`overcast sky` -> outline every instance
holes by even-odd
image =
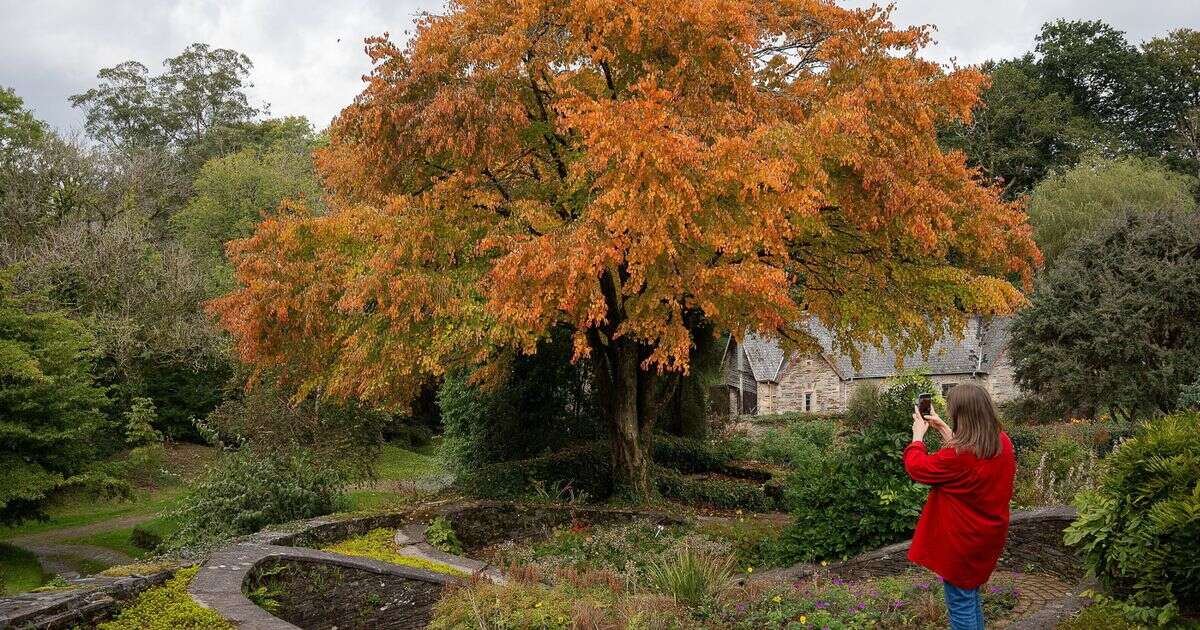
[[[443,0],[99,0],[0,0],[0,85],[14,88],[36,115],[64,131],[79,129],[82,123],[80,112],[71,108],[66,97],[93,87],[98,69],[136,59],[158,73],[162,61],[195,41],[245,52],[254,62],[251,96],[258,104],[269,103],[272,115],[306,115],[320,129],[360,91],[360,77],[370,68],[361,46],[363,37],[388,31],[397,39],[403,38],[418,14],[443,10]],[[895,20],[899,24],[936,24],[938,44],[927,52],[932,59],[969,64],[1019,54],[1033,47],[1033,38],[1043,21],[1061,18],[1102,19],[1125,31],[1135,44],[1178,27],[1200,28],[1200,0],[896,0]],[[871,0],[847,0],[847,4],[866,6]]]

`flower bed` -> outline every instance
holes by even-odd
[[[448,591],[436,608],[431,628],[478,627],[536,628],[600,627],[779,628],[944,627],[946,622],[940,584],[934,575],[914,570],[898,576],[851,580],[824,573],[797,579],[738,581],[734,574],[753,575],[769,567],[755,565],[744,555],[747,550],[735,521],[720,527],[634,522],[592,526],[579,522],[555,529],[548,537],[536,541],[505,542],[481,551],[488,562],[504,567],[511,583],[500,585],[475,584]],[[1018,594],[1011,583],[999,578],[984,589],[985,614],[992,620],[1005,617],[1016,605]]]
[[[947,621],[939,582],[927,574],[913,574],[855,582],[820,576],[796,582],[749,582],[739,586],[729,580],[691,602],[679,580],[629,579],[611,571],[562,568],[548,575],[533,565],[511,575],[516,578],[506,584],[479,583],[450,590],[436,606],[430,628],[490,627],[567,629],[577,627],[757,629],[761,628],[830,629],[875,627],[944,628]],[[984,588],[985,615],[992,620],[1003,618],[1014,608],[1020,595],[1010,584],[999,582]]]

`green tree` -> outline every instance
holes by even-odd
[[[1016,377],[1021,386],[1064,411],[1081,407],[1106,408],[1125,420],[1174,409],[1183,387],[1200,377],[1200,319],[1195,317],[1195,305],[1200,303],[1200,216],[1196,211],[1164,210],[1151,212],[1124,212],[1066,250],[1038,281],[1029,306],[1018,312],[1013,324],[1011,347]]]
[[[250,104],[244,89],[252,86],[246,80],[253,65],[247,56],[234,50],[210,47],[202,43],[194,43],[179,54],[164,61],[165,72],[153,76],[146,66],[136,61],[129,61],[98,71],[99,86],[69,97],[72,105],[86,110],[85,128],[91,136],[109,145],[150,147],[187,146],[200,141],[210,130],[226,125],[236,125],[256,117],[262,111]]]
[[[1200,31],[1189,29],[1179,29],[1166,36],[1153,39],[1146,43],[1143,48],[1154,73],[1154,93],[1157,97],[1143,118],[1144,124],[1150,125],[1158,151],[1174,166],[1180,170],[1200,176]]]
[[[227,241],[249,237],[258,223],[287,199],[302,200],[306,206],[320,212],[322,191],[314,173],[310,152],[314,144],[311,129],[305,121],[306,134],[287,129],[266,130],[256,138],[247,134],[248,146],[236,153],[213,159],[204,164],[194,184],[195,195],[184,209],[171,218],[171,226],[183,246],[197,262],[207,276],[208,295],[214,296],[233,289],[232,270],[225,260],[224,247]],[[256,145],[264,141],[271,143],[260,150]]]
[[[11,158],[14,153],[23,148],[30,146],[43,137],[46,132],[45,125],[24,108],[24,101],[11,89],[0,86],[0,162],[6,161]],[[1,195],[4,188],[0,188]]]
[[[1075,113],[1075,106],[1069,97],[1048,88],[1032,54],[1017,59],[985,63],[982,69],[990,76],[991,84],[982,94],[983,104],[969,123],[956,125],[942,133],[942,144],[964,151],[973,165],[980,167],[987,177],[1001,182],[1010,198],[1026,192],[1054,168],[1076,162],[1081,151],[1096,144],[1099,130],[1091,120]]]
[[[1101,21],[1077,21],[1060,20],[1044,24],[1035,41],[1042,77],[1049,88],[1070,98],[1080,113],[1100,122],[1121,138],[1125,148],[1131,150],[1144,146],[1146,139],[1136,123],[1140,115],[1151,103],[1150,70],[1142,53],[1126,40],[1124,33]]]
[[[91,442],[103,419],[101,410],[107,403],[104,390],[95,383],[92,373],[95,357],[91,335],[83,326],[59,313],[29,310],[30,305],[14,298],[9,274],[0,275],[0,523],[7,524],[41,516],[46,499],[56,490],[78,480],[95,455]]]
[[[1049,266],[1071,244],[1123,211],[1146,212],[1162,209],[1194,210],[1197,205],[1190,191],[1196,180],[1168,170],[1154,162],[1135,157],[1107,160],[1093,156],[1070,170],[1052,175],[1038,184],[1030,196],[1028,209],[1036,240]]]

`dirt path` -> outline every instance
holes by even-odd
[[[40,565],[47,574],[73,578],[92,572],[99,566],[108,567],[134,562],[134,558],[119,551],[90,545],[70,544],[64,541],[117,529],[129,528],[151,520],[155,515],[130,515],[78,526],[58,529],[13,537],[3,542],[25,549],[36,555]]]

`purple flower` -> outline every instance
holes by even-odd
[[[1012,597],[1016,598],[1020,596],[1020,590],[1015,588],[1014,588],[1012,592]]]
[[[860,611],[865,610],[867,607],[866,603],[860,602],[858,602],[856,608]]]
[[[988,592],[993,594],[1001,592],[999,588],[995,586],[989,586],[988,588]]]
[[[915,587],[920,590],[925,591],[929,590],[930,586],[929,582],[922,582],[915,584]]]
[[[841,586],[846,584],[847,583],[843,580],[838,578],[834,578],[831,583],[836,586]]]
[[[892,607],[895,608],[900,608],[906,605],[905,601],[901,599],[896,600],[892,602]]]
[[[871,591],[870,596],[873,598],[877,598],[879,597],[879,593],[880,592],[872,590],[874,591]]]
[[[746,611],[747,606],[745,603],[741,603],[736,606],[737,612],[742,613]]]
[[[815,608],[819,610],[823,610],[827,608],[828,608],[828,603],[824,601],[819,601],[815,604]]]
[[[938,575],[939,576],[936,576],[939,583],[944,583],[944,578],[943,580],[942,576]]]

